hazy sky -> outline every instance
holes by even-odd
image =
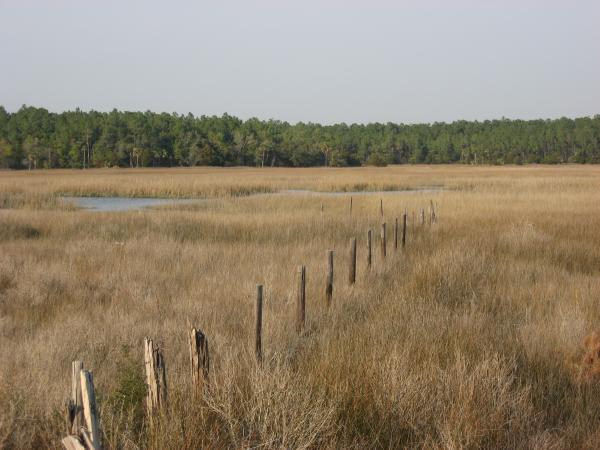
[[[220,115],[224,112],[241,117],[275,118],[289,121],[338,122],[426,122],[464,119],[573,117],[600,113],[600,0],[545,1],[523,0],[389,1],[379,0],[225,1],[0,0],[0,104],[15,112],[23,103],[56,111],[75,108],[103,110],[118,109]]]

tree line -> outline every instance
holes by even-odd
[[[43,108],[24,106],[12,114],[0,105],[0,167],[18,169],[61,168],[191,166],[200,165],[223,166],[344,166],[422,163],[518,164],[535,163],[600,163],[600,116],[549,120],[526,120],[458,121],[451,123],[411,124],[380,123],[323,125],[312,123],[291,124],[277,120],[241,119],[225,114],[221,116],[201,116],[161,113],[116,111],[106,112],[74,110],[55,114]]]

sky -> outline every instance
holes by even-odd
[[[484,120],[504,117],[526,119],[588,116],[600,113],[600,1],[596,0],[453,0],[345,0],[223,0],[219,1],[89,0],[0,0],[0,105],[13,112],[25,104],[58,112],[75,109],[108,111],[114,109],[217,116],[226,113],[242,118],[278,119],[290,122],[351,123],[387,122],[408,123],[463,120]]]

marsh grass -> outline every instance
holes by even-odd
[[[582,383],[580,373],[584,338],[597,329],[600,318],[599,168],[591,167],[479,168],[418,166],[375,169],[223,169],[2,173],[0,191],[5,207],[0,213],[0,443],[7,448],[55,448],[64,432],[62,409],[68,393],[70,361],[81,358],[94,373],[106,446],[111,449],[276,448],[597,448],[600,444],[600,385],[594,375]],[[380,190],[387,186],[425,186],[440,184],[452,188],[439,193],[384,197],[385,221],[428,205],[431,198],[438,204],[439,224],[423,229],[409,227],[408,250],[381,260],[377,238],[380,224],[378,195],[355,198],[352,218],[348,214],[348,197],[279,195],[236,196],[234,189],[273,191],[290,188],[320,190]],[[170,196],[182,195],[210,198],[197,204],[168,206],[140,212],[93,213],[27,200],[67,193]],[[143,416],[142,337],[153,336],[165,353],[171,403],[156,427],[150,429]],[[189,323],[200,327],[208,335],[211,352],[210,388],[203,398],[190,398],[186,333]],[[264,365],[257,368],[252,355],[253,298],[256,283],[265,284]],[[298,337],[293,328],[295,272],[298,265],[307,265],[307,330]],[[335,250],[334,304],[329,310],[324,305],[327,249]],[[349,238],[358,237],[358,283],[347,287]],[[368,274],[365,267],[366,229],[374,229],[374,267]]]

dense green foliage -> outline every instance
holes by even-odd
[[[13,168],[71,167],[232,165],[307,166],[384,165],[390,163],[474,163],[478,164],[533,163],[600,163],[600,115],[575,119],[539,120],[503,120],[405,125],[401,124],[338,124],[327,126],[310,123],[291,124],[275,120],[263,121],[254,118],[244,121],[226,114],[220,117],[112,111],[108,113],[73,111],[56,114],[45,109],[25,106],[15,113],[9,113],[0,105],[0,167]]]

